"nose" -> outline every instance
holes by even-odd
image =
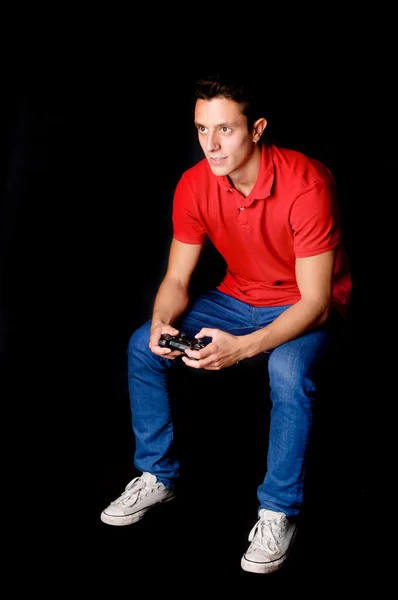
[[[217,134],[213,132],[211,134],[209,131],[209,133],[206,140],[206,147],[207,151],[212,151],[220,148],[220,143],[219,143]]]

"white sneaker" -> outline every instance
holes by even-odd
[[[161,482],[157,482],[157,477],[148,472],[144,472],[141,476],[133,479],[126,487],[124,492],[106,508],[101,512],[101,520],[105,523],[118,526],[127,525],[134,523],[141,519],[148,510],[157,505],[172,500],[175,496],[175,492],[167,488]]]
[[[261,509],[259,513],[259,519],[250,532],[249,537],[250,545],[248,549],[241,559],[241,567],[246,571],[262,574],[267,574],[276,571],[282,567],[290,549],[296,533],[296,525],[289,522],[284,513]]]

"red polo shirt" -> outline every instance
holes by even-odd
[[[231,185],[227,177],[213,175],[206,158],[184,172],[176,187],[173,205],[173,219],[174,237],[181,242],[191,244],[202,244],[206,234],[227,262],[227,273],[217,289],[253,306],[281,306],[295,303],[301,298],[295,275],[295,258],[313,256],[337,248],[334,278],[333,303],[345,316],[350,296],[352,283],[347,259],[342,242],[334,179],[329,171],[322,163],[293,150],[263,145],[260,169],[256,183],[249,196],[245,197]]]

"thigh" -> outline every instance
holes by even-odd
[[[219,329],[237,335],[243,335],[253,331],[257,328],[251,323],[251,307],[246,304],[215,290],[213,290],[200,295],[184,315],[177,327],[182,331],[191,336],[199,332],[202,327]]]
[[[278,377],[283,379],[300,380],[304,377],[314,378],[318,368],[327,352],[332,340],[331,330],[327,327],[312,330],[306,334],[279,346],[271,351],[268,364],[270,378]]]

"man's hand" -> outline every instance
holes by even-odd
[[[235,364],[244,357],[242,353],[242,337],[232,335],[218,329],[202,328],[195,337],[199,339],[206,337],[212,338],[212,341],[203,349],[195,351],[188,349],[186,350],[182,360],[187,366],[198,369],[213,370],[220,370]],[[189,357],[196,359],[191,361]]]
[[[170,348],[164,347],[159,346],[159,341],[162,334],[167,333],[174,336],[178,334],[179,330],[175,328],[170,325],[159,322],[152,326],[150,336],[149,347],[153,353],[162,356],[171,360],[173,360],[178,356],[182,354],[182,352]]]

